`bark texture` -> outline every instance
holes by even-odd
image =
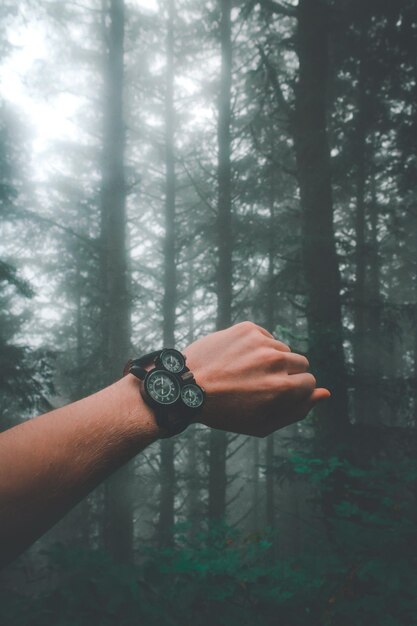
[[[218,260],[217,273],[217,319],[216,324],[217,330],[223,329],[231,325],[232,321],[232,212],[231,185],[231,88],[232,52],[231,29],[231,0],[219,0],[221,15],[220,25],[221,65],[220,84],[218,104],[218,198],[217,231]],[[225,517],[226,510],[226,489],[227,485],[226,464],[227,436],[225,432],[213,430],[210,433],[209,454],[209,496],[208,511],[210,520],[219,520]]]
[[[165,227],[164,250],[164,284],[163,307],[163,341],[164,347],[175,347],[175,331],[177,291],[176,260],[176,232],[175,225],[176,203],[175,141],[174,72],[174,36],[175,0],[167,0],[167,6],[168,12],[166,46],[165,123]],[[175,519],[174,505],[175,499],[175,439],[165,439],[160,442],[160,501],[158,525],[158,541],[160,546],[167,546],[172,545]]]
[[[302,212],[303,259],[307,293],[307,315],[309,330],[309,353],[312,369],[317,374],[318,382],[331,390],[332,398],[320,406],[319,430],[323,439],[341,441],[348,427],[347,383],[343,347],[343,336],[340,291],[340,276],[334,234],[330,158],[326,119],[327,108],[326,97],[328,58],[327,28],[328,10],[324,0],[300,0],[297,11],[298,22],[297,37],[297,49],[299,60],[299,78],[296,90],[296,102],[294,122],[294,134]]]
[[[124,0],[111,0],[108,10],[108,26],[104,33],[106,44],[104,71],[104,98],[102,172],[102,179],[100,199],[101,207],[101,264],[102,286],[102,365],[105,384],[109,384],[120,378],[124,364],[129,357],[130,339],[130,300],[129,296],[126,247],[126,193],[124,168],[125,135],[123,114],[124,54]],[[126,561],[131,560],[133,544],[133,517],[131,492],[132,466],[128,464],[122,468],[105,483],[105,516],[104,539],[105,546],[116,559]]]

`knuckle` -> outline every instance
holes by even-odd
[[[276,385],[276,388],[277,392],[281,393],[285,393],[289,392],[293,390],[295,386],[295,383],[292,376],[286,375],[284,376],[280,376],[278,385]]]
[[[310,373],[306,373],[305,375],[307,380],[309,384],[312,388],[315,388],[316,384],[316,379],[314,375]]]
[[[237,327],[241,330],[245,331],[246,332],[255,328],[256,326],[254,323],[248,320],[246,320],[234,325]]]
[[[276,351],[266,346],[261,346],[259,350],[259,360],[264,363],[269,365],[273,365],[277,360]]]
[[[286,362],[286,354],[282,352],[274,350],[271,356],[270,357],[271,364],[276,368],[280,369],[285,366]]]

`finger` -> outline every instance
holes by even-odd
[[[278,346],[278,349],[282,351],[289,352],[291,351],[290,347],[284,343],[276,339],[275,338],[271,333],[264,328],[252,322],[242,322],[242,324],[246,325],[250,324],[249,325],[255,328],[265,336],[274,341],[275,347]]]
[[[278,350],[286,352],[291,352],[291,349],[288,345],[284,343],[279,340],[275,339],[274,341]]]
[[[316,380],[314,376],[310,373],[299,373],[288,376],[287,382],[288,386],[288,394],[294,398],[303,399],[310,398],[315,390],[316,384]]]
[[[256,328],[263,334],[267,337],[273,339],[275,344],[278,344],[279,348],[278,349],[282,351],[290,352],[291,350],[289,346],[279,340],[278,340],[268,331],[264,328],[256,324],[255,323]]]
[[[331,393],[328,389],[324,388],[316,388],[313,392],[311,397],[310,400],[313,406],[322,400],[324,400],[330,397]]]
[[[309,366],[309,362],[305,356],[295,353],[289,353],[285,355],[285,362],[287,373],[293,375],[307,372]]]
[[[240,328],[246,332],[255,329],[260,332],[265,336],[271,339],[274,339],[274,336],[268,331],[266,329],[251,321],[243,321],[245,322],[240,322],[235,325],[234,327],[236,328]]]
[[[276,349],[282,352],[291,352],[291,348],[286,344],[281,341],[276,339],[272,337],[273,341],[272,343],[271,341],[271,346],[275,349]]]
[[[298,405],[298,409],[295,411],[289,411],[287,419],[283,419],[280,415],[278,427],[275,420],[272,421],[270,431],[274,430],[304,419],[307,415],[314,407],[318,403],[323,400],[328,398],[331,394],[330,391],[324,388],[315,388],[307,398],[301,399]],[[289,377],[292,381],[297,375]],[[305,376],[312,376],[308,374]]]
[[[319,403],[324,400],[330,397],[331,395],[330,391],[324,388],[316,388],[308,399],[302,407],[302,414],[303,418]]]
[[[274,336],[268,331],[264,328],[256,324],[254,324],[257,329],[258,330],[263,334],[268,337],[274,339]]]

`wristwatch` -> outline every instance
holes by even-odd
[[[123,374],[131,373],[141,381],[140,390],[144,400],[154,411],[157,424],[161,432],[161,437],[170,437],[180,433],[193,421],[205,402],[205,390],[197,384],[192,373],[186,365],[186,357],[176,349],[170,348],[163,348],[127,362]],[[145,367],[151,364],[155,366],[148,371]]]

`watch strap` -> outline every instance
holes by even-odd
[[[160,430],[160,438],[169,438],[184,431],[192,420],[190,419],[191,415],[187,413],[186,409],[180,412],[178,410],[172,410],[167,407],[163,409],[158,407],[152,406],[154,413],[156,422]],[[124,368],[123,375],[132,374],[143,382],[148,372],[144,367],[155,362],[163,351],[163,349],[151,352],[134,359],[129,359]],[[187,366],[179,376],[183,382],[195,382],[194,376]],[[141,386],[141,395],[145,402],[149,403],[142,385]]]
[[[169,410],[161,411],[157,408],[154,408],[155,419],[160,430],[160,438],[168,438],[177,435],[184,431],[191,422],[191,420],[186,416],[181,414],[176,411]]]
[[[123,375],[131,373],[141,380],[142,380],[146,377],[147,371],[144,366],[148,365],[154,362],[159,357],[163,350],[158,350],[145,354],[138,358],[134,359],[129,359],[125,366],[123,371]]]

